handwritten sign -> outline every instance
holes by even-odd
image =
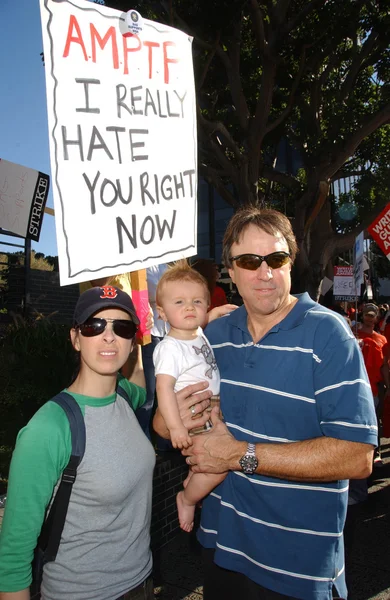
[[[196,254],[197,143],[196,138],[195,96],[192,57],[192,38],[178,30],[143,18],[141,33],[135,34],[129,30],[125,13],[80,0],[40,0],[44,44],[50,144],[61,286],[134,270]]]
[[[353,266],[334,266],[334,272],[333,291],[334,299],[338,301],[346,301],[353,302],[357,300],[358,298],[355,285],[354,276]]]
[[[49,190],[49,176],[33,169],[16,164],[0,158],[0,228],[23,237],[35,241],[39,241],[45,206]]]
[[[383,211],[380,214],[370,225],[368,228],[369,233],[386,256],[390,261],[390,204],[387,204]]]

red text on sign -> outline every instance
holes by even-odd
[[[165,41],[161,43],[148,40],[142,40],[136,35],[129,32],[122,35],[112,25],[102,34],[98,31],[93,23],[89,23],[89,32],[83,34],[79,23],[75,15],[70,15],[66,39],[62,58],[67,58],[75,45],[87,63],[90,59],[94,63],[98,63],[97,45],[104,52],[106,47],[111,48],[112,62],[113,69],[117,70],[123,67],[123,74],[128,75],[131,69],[129,65],[131,54],[140,52],[145,55],[145,67],[148,71],[148,78],[153,79],[159,72],[163,72],[164,84],[170,84],[171,66],[181,61],[175,54],[176,44],[172,41]],[[87,54],[90,49],[90,58]],[[122,38],[119,42],[117,36]]]

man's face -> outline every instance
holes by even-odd
[[[374,327],[377,321],[377,317],[375,313],[371,312],[367,312],[369,313],[363,313],[362,317],[363,323],[365,326],[370,327]]]
[[[233,260],[233,266],[229,271],[231,279],[235,283],[249,313],[256,313],[260,315],[268,315],[283,310],[288,303],[291,285],[291,266],[290,262],[278,269],[273,270],[263,261],[260,267],[255,271],[246,270],[238,267]],[[230,255],[235,256],[248,253],[263,256],[280,251],[289,252],[288,246],[284,237],[270,235],[254,225],[249,225],[243,233],[238,243],[232,245]]]

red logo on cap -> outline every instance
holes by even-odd
[[[118,294],[116,289],[112,286],[102,286],[101,289],[103,292],[103,293],[100,297],[103,299],[109,298],[110,299],[116,298]]]

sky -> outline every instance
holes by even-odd
[[[50,165],[44,68],[40,54],[43,49],[39,4],[39,0],[0,0],[0,158],[50,174]],[[32,242],[32,248],[47,255],[57,255],[54,217],[45,213],[39,243]],[[24,243],[22,239],[12,238],[0,235],[0,240],[15,243]],[[19,249],[0,244],[0,251],[15,251]],[[51,191],[46,205],[53,208],[53,199]]]

